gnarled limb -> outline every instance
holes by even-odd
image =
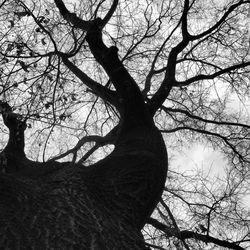
[[[3,151],[0,154],[1,162],[2,164],[1,168],[2,172],[11,173],[16,172],[22,169],[22,164],[19,163],[26,161],[25,151],[24,153],[25,142],[24,133],[27,126],[25,120],[19,115],[13,112],[11,108],[8,103],[0,101],[0,112],[2,115],[4,123],[9,129],[9,139],[7,144]]]

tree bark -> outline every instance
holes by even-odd
[[[136,83],[119,60],[116,47],[107,47],[102,40],[100,19],[89,23],[86,39],[95,58],[103,67],[109,76],[116,90],[119,102],[118,107],[121,117],[121,128],[116,142],[114,151],[106,158],[87,168],[80,164],[49,162],[44,164],[33,162],[22,156],[25,164],[17,169],[23,169],[10,174],[1,174],[0,179],[0,246],[6,249],[111,249],[146,249],[143,239],[140,232],[159,200],[163,191],[167,172],[167,153],[161,134],[154,124],[152,116],[144,102],[143,97]],[[62,8],[61,13],[67,17],[71,17],[62,2],[57,0],[58,6]],[[65,65],[69,64],[68,57],[60,54]],[[14,141],[9,141],[8,145],[12,146]],[[70,18],[71,22],[78,19]],[[24,150],[21,146],[18,150]]]
[[[87,168],[77,165],[69,166],[51,162],[49,167],[39,168],[42,172],[36,175],[37,171],[35,167],[26,171],[25,175],[19,172],[15,174],[2,174],[0,188],[0,246],[6,249],[50,249],[146,249],[141,238],[140,231],[156,205],[163,191],[166,174],[166,151],[160,133],[155,127],[149,128],[140,127],[122,136],[117,142],[116,147],[112,154],[103,160]],[[52,171],[50,167],[54,168],[55,164],[63,166]]]

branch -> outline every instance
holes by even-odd
[[[174,228],[166,226],[166,225],[153,218],[148,218],[147,223],[151,225],[157,229],[163,232],[169,237],[173,237],[173,236],[181,240],[190,239],[199,240],[205,243],[211,243],[224,247],[237,250],[243,250],[245,249],[240,246],[235,244],[227,241],[218,239],[214,237],[207,235],[200,234],[192,231],[184,230],[180,231]]]
[[[104,27],[108,22],[110,20],[116,9],[118,4],[118,0],[114,0],[111,7],[105,17],[103,18],[102,23],[102,27]]]
[[[182,26],[182,32],[183,38],[181,42],[179,43],[170,51],[167,64],[165,76],[162,82],[160,87],[157,91],[149,101],[148,103],[149,109],[153,116],[157,110],[163,103],[166,99],[170,92],[173,86],[185,86],[195,81],[206,79],[212,79],[215,77],[235,69],[248,66],[250,63],[245,63],[246,65],[242,64],[233,66],[226,69],[207,76],[203,75],[196,76],[186,81],[182,82],[177,82],[175,78],[177,57],[180,52],[188,45],[190,41],[199,39],[209,34],[215,30],[224,22],[226,17],[236,8],[240,5],[244,3],[249,3],[249,1],[244,2],[241,0],[237,3],[229,7],[228,11],[224,14],[222,18],[212,27],[206,31],[198,35],[194,36],[189,34],[187,28],[187,16],[189,8],[189,2],[190,1],[186,0],[184,4],[183,14],[181,18]]]
[[[66,20],[74,25],[74,27],[78,28],[82,30],[87,31],[89,29],[90,25],[90,21],[85,21],[78,17],[77,17],[75,13],[71,13],[66,7],[63,1],[61,0],[54,0],[55,3],[60,12],[60,13],[63,17]]]
[[[54,161],[55,161],[59,159],[63,158],[68,155],[72,153],[73,154],[75,154],[85,143],[90,142],[104,142],[104,137],[95,135],[91,135],[93,136],[88,136],[84,137],[78,141],[78,143],[71,149],[70,149],[64,153],[58,156],[52,158],[47,162]]]
[[[193,119],[194,119],[198,120],[202,122],[214,124],[218,125],[235,126],[242,127],[250,129],[250,125],[240,123],[236,123],[223,121],[210,120],[206,119],[203,118],[192,114],[186,110],[179,109],[175,109],[168,107],[163,106],[160,108],[166,112],[166,113],[171,112],[176,113],[180,113],[184,114]]]
[[[187,28],[187,18],[189,7],[189,0],[185,0],[184,5],[184,7],[182,17],[182,33],[183,39],[189,39],[189,35],[190,36],[188,31]]]
[[[118,49],[114,46],[108,48],[104,43],[102,39],[102,30],[103,26],[111,17],[117,7],[118,1],[114,0],[112,5],[109,11],[105,17],[104,21],[99,18],[88,22],[84,21],[68,11],[62,0],[55,0],[56,5],[60,11],[61,15],[75,26],[87,32],[86,39],[89,45],[91,52],[96,60],[104,69],[110,78],[116,89],[119,96],[119,102],[123,105],[123,110],[119,110],[123,117],[123,121],[128,123],[130,126],[123,126],[129,129],[129,127],[134,127],[138,125],[152,125],[153,121],[145,106],[143,97],[137,84],[125,68],[118,56]],[[76,75],[80,78],[81,77],[88,82],[90,82],[96,86],[98,85],[91,80],[76,67],[66,58],[62,58],[64,63],[73,70],[74,70]],[[102,95],[102,91],[97,93]],[[115,107],[119,106],[117,102]],[[106,97],[110,97],[106,93]],[[110,98],[111,102],[114,99]],[[97,90],[100,90],[99,86]]]
[[[243,157],[229,141],[226,137],[221,135],[217,133],[212,132],[201,129],[191,128],[193,127],[181,126],[183,127],[179,127],[172,129],[165,131],[167,130],[159,130],[163,133],[169,133],[176,132],[180,130],[189,130],[203,134],[211,136],[214,136],[219,138],[223,140],[225,144],[229,146],[231,148],[235,155],[237,155],[240,160],[243,161],[244,159]]]
[[[118,55],[118,50],[115,46],[107,47],[104,43],[102,39],[102,32],[99,26],[100,25],[97,19],[93,24],[90,29],[87,33],[86,39],[89,45],[90,49],[96,60],[104,69],[111,80],[116,90],[119,97],[119,100],[123,109],[121,113],[122,117],[124,123],[127,123],[126,128],[134,127],[138,125],[144,125],[142,126],[152,125],[153,123],[152,117],[149,114],[145,106],[143,97],[138,86],[135,81],[124,66]]]
[[[172,213],[168,206],[163,200],[161,197],[160,203],[165,209],[167,212],[172,222],[174,227],[177,231],[179,234],[180,232],[180,230],[176,221],[173,214]],[[189,246],[187,244],[184,239],[181,239],[181,240],[183,244],[187,250],[190,250]]]
[[[148,104],[149,109],[151,113],[151,115],[154,115],[158,109],[163,104],[170,92],[173,86],[175,86],[176,80],[175,76],[176,72],[176,67],[178,54],[188,45],[191,40],[191,37],[188,32],[187,27],[187,16],[189,8],[189,0],[185,0],[183,13],[181,18],[180,21],[176,27],[178,27],[178,26],[181,21],[182,29],[182,35],[183,37],[181,42],[180,42],[174,47],[171,50],[168,57],[166,69],[164,79],[161,84],[158,90],[157,91],[149,101]]]
[[[27,127],[25,119],[23,120],[21,115],[14,113],[8,103],[0,101],[0,112],[2,115],[4,123],[9,129],[9,139],[7,144],[3,151],[0,154],[0,166],[4,172],[11,173],[16,172],[20,170],[24,167],[22,163],[27,160],[24,149],[25,145],[25,139],[24,132]]]
[[[243,63],[235,65],[229,67],[216,72],[212,74],[208,75],[201,74],[190,78],[184,81],[176,81],[174,85],[174,86],[179,87],[187,86],[188,85],[194,82],[204,80],[210,80],[215,78],[223,74],[231,72],[231,71],[247,67],[248,66],[250,66],[250,62],[246,62],[244,63]]]
[[[0,8],[2,8],[2,7],[5,3],[7,0],[5,0],[1,3]]]
[[[86,136],[79,140],[77,144],[73,148],[58,156],[54,157],[48,161],[48,162],[57,160],[63,158],[68,155],[72,153],[75,156],[77,152],[85,143],[90,142],[96,142],[95,148],[98,147],[102,146],[106,144],[114,144],[115,141],[117,137],[119,129],[119,125],[118,125],[112,129],[108,134],[103,137],[98,135]],[[83,162],[82,158],[78,163],[82,163]],[[87,158],[86,156],[84,159],[84,161],[86,157]],[[88,156],[90,155],[89,153]]]
[[[243,0],[239,0],[239,2],[235,4],[231,5],[221,18],[216,24],[207,30],[203,32],[200,34],[196,35],[192,35],[190,36],[191,40],[196,40],[201,38],[211,33],[218,28],[222,24],[232,11],[242,4],[249,3],[250,3],[250,1],[248,1],[244,2]]]
[[[115,91],[113,91],[103,86],[97,82],[92,79],[81,70],[66,57],[65,55],[61,54],[61,57],[63,62],[78,78],[98,96],[102,98],[105,101],[109,102],[119,110],[119,104],[117,96]]]
[[[93,21],[87,21],[80,19],[82,18],[77,17],[75,13],[71,13],[66,7],[63,1],[61,0],[54,0],[55,3],[60,12],[64,19],[71,23],[73,26],[82,30],[87,31],[89,30]],[[111,18],[116,9],[118,4],[118,0],[114,0],[108,12],[102,21],[100,18],[96,18],[96,20],[99,20],[99,27],[102,29],[108,22]]]

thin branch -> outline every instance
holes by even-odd
[[[220,25],[224,22],[226,18],[233,10],[239,6],[244,3],[249,3],[250,1],[243,2],[243,0],[241,0],[237,3],[229,7],[228,11],[224,14],[222,18],[212,27],[199,35],[195,36],[190,35],[187,30],[187,15],[189,7],[189,0],[185,0],[183,14],[181,18],[183,39],[170,51],[167,64],[165,76],[159,88],[152,98],[148,101],[149,110],[153,116],[158,109],[163,103],[166,99],[170,92],[173,86],[185,86],[195,81],[208,79],[212,79],[227,72],[248,66],[250,65],[250,62],[244,63],[237,65],[232,66],[225,69],[217,72],[211,75],[199,75],[182,82],[177,82],[175,77],[176,71],[176,67],[177,57],[180,52],[188,45],[190,41],[199,39],[211,33],[215,30],[220,27]]]
[[[142,93],[145,97],[148,92],[149,92],[151,84],[151,80],[153,76],[154,75],[160,73],[164,71],[166,71],[167,67],[163,67],[162,69],[158,70],[156,70],[154,69],[158,58],[160,54],[164,48],[166,44],[172,36],[177,29],[181,23],[181,19],[173,29],[170,34],[165,40],[162,44],[154,57],[153,62],[152,62],[150,70],[147,76],[146,75],[145,87]]]
[[[250,125],[240,123],[236,123],[223,121],[219,121],[206,119],[192,114],[186,110],[179,109],[175,109],[168,107],[163,106],[160,108],[166,112],[166,113],[171,112],[176,113],[180,113],[184,114],[193,119],[198,120],[202,122],[214,124],[218,125],[233,126],[242,127],[250,129]]]
[[[184,8],[182,16],[179,23],[181,22],[182,26],[182,31],[183,37],[182,41],[177,44],[176,46],[172,48],[169,54],[169,55],[166,68],[165,76],[159,88],[152,98],[150,99],[148,103],[149,109],[152,115],[154,115],[166,99],[170,92],[172,88],[172,87],[176,85],[176,76],[175,78],[176,70],[177,58],[179,53],[188,45],[191,40],[191,36],[189,34],[187,30],[187,17],[189,6],[189,2],[190,1],[186,0],[184,4]]]
[[[220,27],[220,26],[230,14],[231,13],[238,7],[243,4],[245,4],[250,3],[250,1],[246,1],[240,0],[238,3],[231,5],[228,9],[220,19],[217,23],[210,28],[200,34],[196,35],[191,35],[191,40],[196,40],[202,38],[207,35],[211,33],[215,30]]]
[[[54,161],[63,158],[68,155],[70,154],[74,154],[75,155],[76,153],[85,143],[90,142],[96,142],[96,145],[94,146],[95,150],[90,152],[92,152],[92,153],[98,148],[101,146],[108,144],[114,144],[115,141],[117,137],[119,130],[119,125],[118,125],[112,129],[108,134],[104,136],[100,136],[96,135],[86,136],[79,140],[77,144],[71,149],[70,149],[64,153],[49,160],[50,161]],[[78,163],[82,163],[83,161],[81,158]],[[83,157],[84,159],[85,161],[87,157]],[[92,154],[88,154],[88,156],[90,155]]]
[[[220,135],[220,134],[205,130],[201,129],[198,129],[186,126],[181,126],[183,127],[177,127],[173,129],[165,130],[159,130],[163,133],[171,133],[176,132],[182,130],[188,130],[196,132],[207,135],[212,136],[218,137],[219,138],[223,140],[225,144],[229,146],[231,148],[235,155],[237,155],[240,160],[243,160],[243,157],[235,148],[229,141],[225,136]]]
[[[108,102],[113,105],[117,108],[119,109],[119,103],[117,99],[116,92],[109,89],[103,86],[97,82],[92,79],[86,74],[81,70],[74,64],[65,56],[61,54],[62,60],[65,65],[85,84],[88,87],[98,96],[102,98],[103,100]]]
[[[238,64],[231,66],[227,68],[221,69],[221,70],[209,75],[207,75],[201,74],[190,78],[184,81],[176,81],[174,85],[174,86],[179,87],[187,86],[192,83],[195,82],[203,80],[210,80],[229,72],[239,69],[244,68],[248,66],[250,66],[250,62],[246,62],[244,63]]]
[[[64,153],[50,159],[49,161],[55,161],[59,159],[61,159],[68,155],[72,153],[73,154],[81,148],[85,143],[90,142],[100,142],[104,143],[105,141],[104,137],[95,135],[91,135],[93,136],[88,136],[84,137],[78,141],[79,142],[75,145],[77,146],[75,146]]]
[[[180,232],[180,230],[176,221],[173,214],[172,213],[168,206],[163,200],[161,197],[160,203],[165,209],[167,212],[173,224],[173,225],[178,232]],[[181,240],[183,244],[187,250],[190,250],[189,246],[187,244],[184,239],[181,239]]]
[[[169,227],[164,224],[153,218],[149,218],[147,221],[147,223],[151,225],[157,229],[163,232],[169,237],[173,236],[178,238],[179,239],[183,240],[186,239],[192,239],[201,241],[207,243],[211,243],[215,244],[219,246],[226,247],[231,249],[240,250],[245,250],[242,247],[234,243],[223,240],[218,239],[214,237],[197,233],[192,231],[185,230],[179,231],[177,229],[170,227]]]

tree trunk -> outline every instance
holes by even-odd
[[[161,134],[155,126],[152,118],[144,101],[138,86],[122,64],[118,57],[116,47],[108,47],[102,42],[101,30],[96,19],[88,31],[86,39],[95,58],[103,67],[109,76],[116,89],[119,100],[119,105],[118,109],[121,115],[121,129],[113,152],[106,158],[87,168],[79,164],[50,162],[43,164],[29,161],[24,155],[22,161],[28,166],[20,166],[21,171],[10,174],[1,174],[0,179],[0,246],[9,249],[98,249],[103,250],[108,249],[146,249],[143,239],[140,232],[159,200],[163,190],[167,171],[167,154]],[[61,55],[63,62],[74,72],[75,66],[65,56]],[[9,151],[14,142],[9,140]],[[21,145],[18,150],[24,150]],[[11,169],[11,165],[6,167]]]
[[[156,128],[139,128],[118,139],[116,148],[111,155],[92,166],[87,168],[76,165],[70,167],[66,166],[49,174],[45,172],[34,179],[5,174],[1,176],[0,197],[0,246],[6,249],[145,249],[140,233],[145,221],[153,210],[163,190],[166,173],[166,154],[164,144],[160,134]]]
[[[87,168],[79,164],[63,163],[54,162],[42,163],[33,162],[26,158],[24,151],[24,136],[25,124],[20,122],[18,116],[9,109],[7,113],[1,110],[5,124],[10,129],[9,141],[3,153],[6,158],[6,173],[0,174],[0,248],[5,249],[113,249],[146,249],[140,231],[155,207],[161,195],[166,177],[167,165],[167,156],[165,146],[161,134],[152,122],[148,123],[134,120],[132,127],[125,117],[121,130],[113,152],[106,158]],[[128,110],[135,110],[131,105],[136,105],[131,99],[127,104]]]

